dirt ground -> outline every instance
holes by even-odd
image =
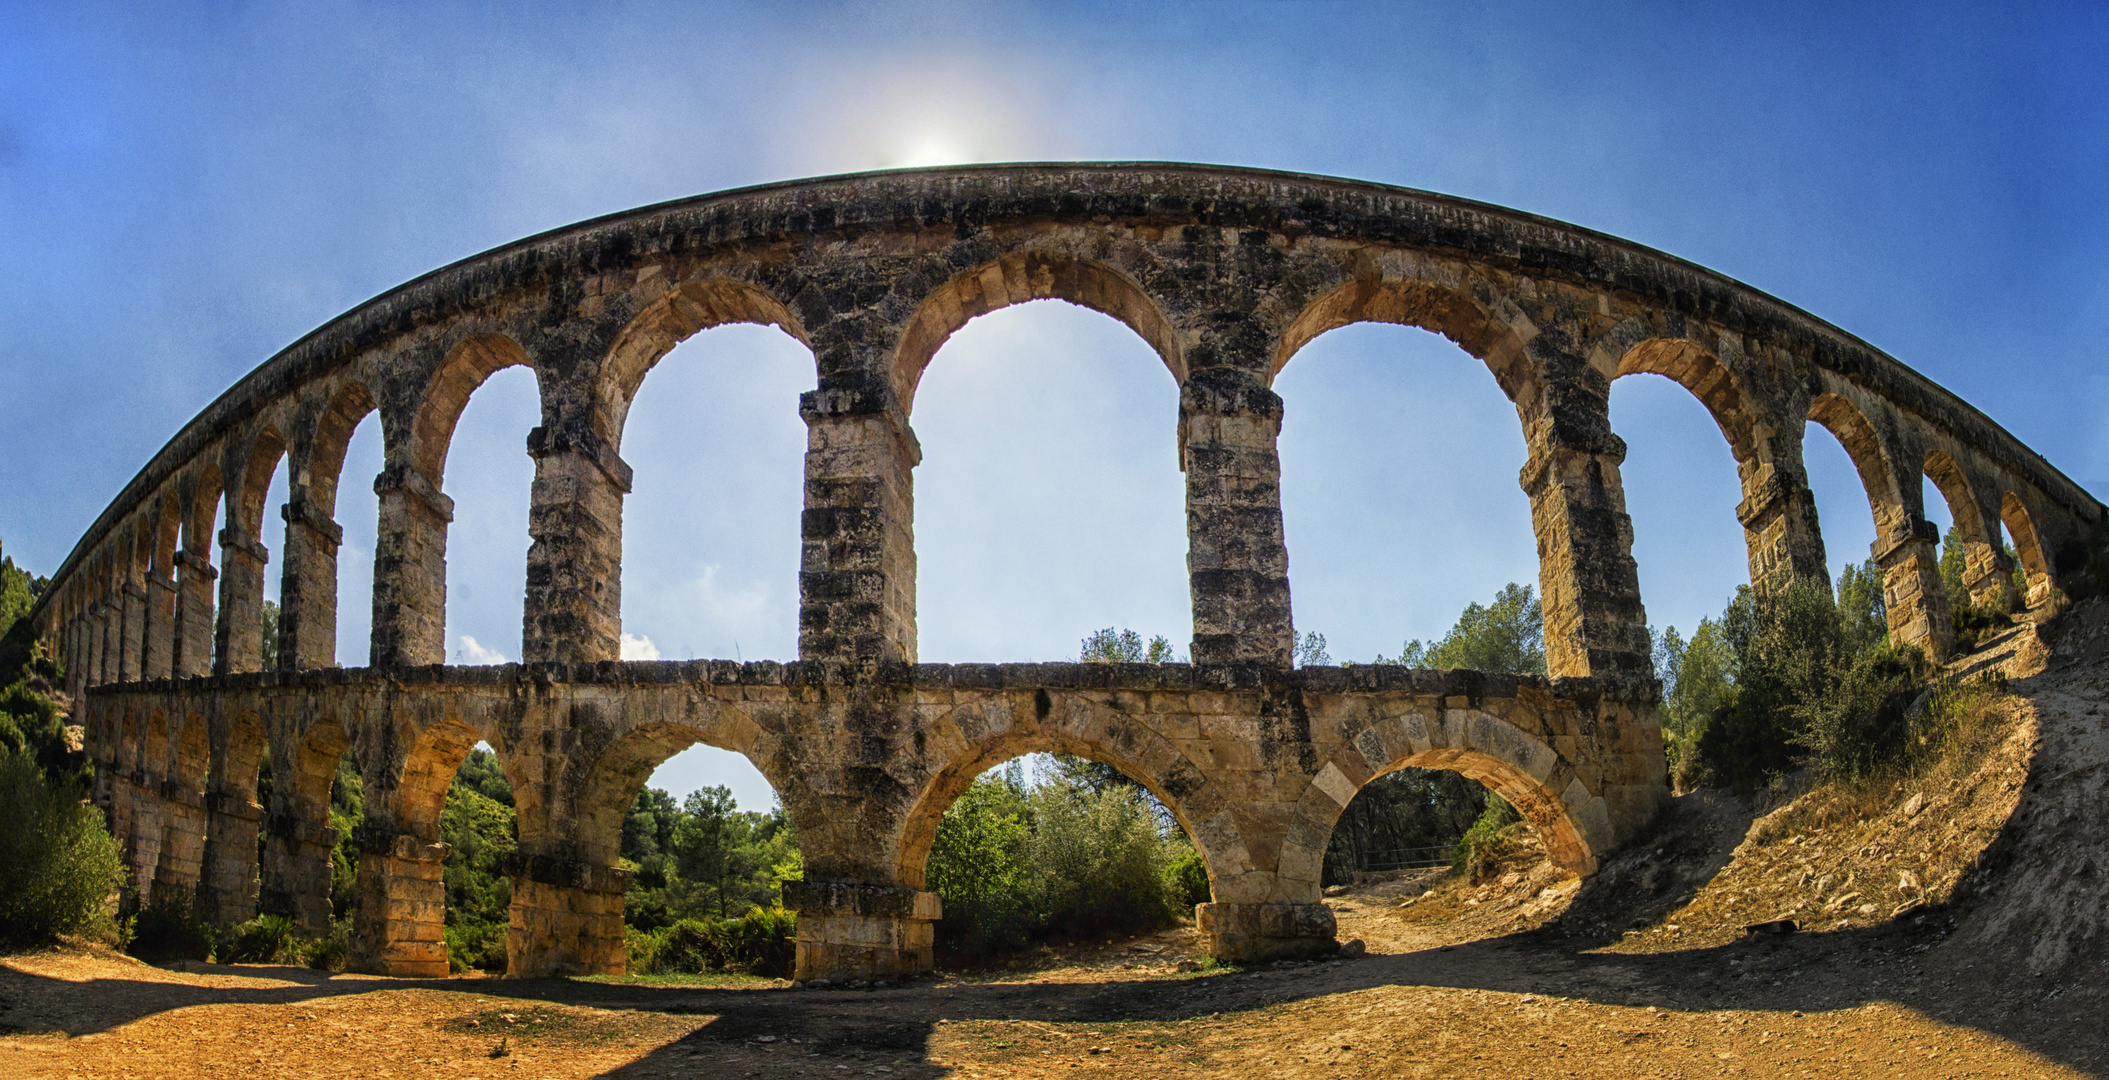
[[[1252,969],[1177,970],[1198,953],[1192,929],[1046,954],[1037,970],[950,975],[880,989],[812,990],[760,979],[719,979],[708,985],[631,981],[458,979],[422,982],[265,967],[158,968],[103,951],[58,949],[0,958],[0,1078],[85,1077],[1041,1077],[1102,1068],[1125,1076],[1646,1077],[2108,1077],[2109,827],[2101,812],[2109,768],[2109,605],[2085,605],[2043,631],[2023,626],[1969,660],[1971,670],[2001,665],[2015,680],[1979,758],[1914,784],[1861,792],[1849,807],[1808,795],[1768,808],[1717,795],[1683,796],[1657,827],[1585,882],[1564,880],[1525,851],[1475,883],[1425,874],[1371,882],[1331,897],[1344,938],[1361,938],[1368,956]],[[1748,933],[1748,923],[1794,919],[1795,934]]]

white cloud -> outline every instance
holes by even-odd
[[[508,663],[507,657],[499,651],[482,646],[472,635],[459,635],[460,648],[456,656],[465,658],[470,665],[495,665]]]
[[[620,639],[620,660],[658,660],[662,658],[659,650],[649,637],[624,633]]]

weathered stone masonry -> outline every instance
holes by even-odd
[[[810,878],[786,897],[800,909],[802,974],[903,972],[926,968],[941,907],[923,888],[923,862],[940,813],[978,772],[1025,751],[1064,750],[1106,761],[1151,786],[1198,841],[1212,880],[1200,922],[1220,956],[1246,958],[1324,951],[1333,938],[1316,879],[1330,824],[1363,782],[1404,764],[1460,769],[1503,791],[1576,873],[1637,828],[1665,794],[1648,643],[1608,404],[1611,381],[1638,372],[1676,379],[1707,406],[1737,459],[1753,583],[1823,574],[1825,552],[1800,453],[1808,420],[1836,433],[1858,466],[1875,521],[1893,634],[1939,654],[1949,648],[1935,537],[1920,504],[1922,474],[1940,486],[1965,540],[1971,598],[1988,604],[2042,603],[2104,508],[1983,415],[1869,345],[1776,299],[1658,252],[1515,211],[1407,190],[1290,174],[1183,165],[1019,165],[934,169],[796,182],[685,200],[570,226],[438,270],[335,319],[259,367],[177,434],[103,513],[56,575],[34,618],[67,665],[107,806],[141,894],[181,892],[224,922],[269,909],[318,929],[328,914],[330,784],[340,756],[354,754],[366,786],[355,957],[364,969],[404,974],[442,973],[439,807],[458,762],[479,740],[495,747],[516,790],[521,834],[509,948],[515,974],[622,970],[620,818],[655,765],[697,741],[743,752],[772,781],[801,832]],[[916,665],[913,399],[923,371],[948,336],[976,315],[1043,297],[1091,306],[1136,330],[1181,385],[1176,437],[1186,478],[1194,666]],[[1291,670],[1293,627],[1275,445],[1284,406],[1269,384],[1308,340],[1357,320],[1438,331],[1487,364],[1519,414],[1553,681],[1373,668]],[[797,405],[809,428],[801,538],[798,664],[619,663],[621,519],[632,471],[619,454],[628,407],[657,360],[688,334],[730,321],[775,325],[813,350],[816,383]],[[449,500],[443,478],[454,421],[482,380],[513,364],[536,370],[543,422],[523,438],[534,461],[521,667],[443,668]],[[384,433],[369,668],[335,670],[337,522],[346,440],[374,413]],[[260,674],[263,585],[271,558],[284,562],[278,673]],[[279,521],[265,521],[264,494],[282,464],[292,493]],[[1996,539],[2010,530],[2029,585],[2015,596]],[[263,761],[275,776],[270,806],[255,801]]]

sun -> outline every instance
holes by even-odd
[[[939,137],[926,137],[900,156],[894,166],[902,168],[916,168],[966,163],[971,159],[971,155],[963,151],[950,141]]]

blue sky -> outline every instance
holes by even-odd
[[[536,231],[648,202],[797,176],[924,163],[1029,159],[1192,160],[1333,174],[1458,194],[1568,220],[1695,260],[1832,320],[1960,393],[2099,495],[2109,493],[2109,412],[2099,357],[2108,320],[2109,18],[2098,5],[1327,4],[831,4],[47,5],[0,5],[0,478],[0,543],[23,566],[48,572],[116,491],[182,424],[247,370],[332,316],[429,269]],[[1188,630],[1171,377],[1141,342],[1104,316],[1046,301],[977,319],[939,353],[915,405],[922,653],[925,660],[1062,659],[1094,628],[1123,625],[1183,642]],[[1298,627],[1325,632],[1336,659],[1363,659],[1444,630],[1464,603],[1535,575],[1515,416],[1483,368],[1442,340],[1401,327],[1357,326],[1322,336],[1282,373],[1284,495]],[[813,381],[805,350],[773,330],[727,326],[686,341],[645,382],[621,450],[638,475],[626,512],[625,625],[637,650],[668,656],[794,656],[800,390]],[[1732,459],[1698,403],[1664,379],[1635,376],[1614,387],[1613,422],[1632,447],[1624,472],[1650,619],[1688,630],[1746,578]],[[534,385],[516,369],[472,398],[445,475],[458,507],[450,568],[449,651],[464,662],[517,655]],[[1873,529],[1844,452],[1817,430],[1808,452],[1832,563],[1864,557]],[[347,479],[343,662],[363,663],[373,506]],[[758,776],[701,752],[661,771],[664,786],[730,781],[748,806],[768,802]],[[355,441],[347,478],[379,470],[372,424]]]

